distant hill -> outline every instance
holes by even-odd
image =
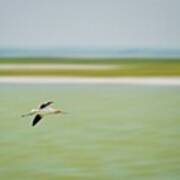
[[[138,48],[123,48],[125,49],[117,48],[33,48],[0,48],[0,57],[180,57],[180,49],[168,49]]]

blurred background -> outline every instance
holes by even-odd
[[[180,33],[179,8],[180,4],[178,0],[166,1],[156,0],[148,1],[138,0],[134,1],[130,0],[119,0],[105,1],[99,0],[85,1],[79,0],[75,1],[69,0],[65,1],[61,0],[54,0],[50,2],[47,0],[26,2],[22,0],[11,1],[9,0],[5,1],[1,0],[0,3],[0,63],[4,66],[1,66],[0,75],[6,76],[31,75],[35,76],[39,75],[56,76],[144,76],[158,76],[162,75],[173,76],[179,75],[180,39]],[[35,63],[39,66],[21,66],[26,63],[31,64]],[[54,62],[55,66],[41,66],[42,63],[49,64]],[[19,66],[12,66],[17,63]],[[79,63],[84,66],[78,66]],[[89,69],[88,63],[91,65]]]
[[[180,145],[179,141],[180,135],[180,113],[179,109],[180,103],[180,19],[180,0],[174,0],[44,0],[0,0],[0,97],[2,104],[0,111],[1,115],[0,124],[0,146],[0,179],[11,179],[15,180],[26,179],[111,179],[131,179],[136,180],[152,179],[165,180],[180,179]],[[32,118],[22,119],[21,115],[47,100],[55,101],[55,106],[67,112],[67,115],[47,117],[34,128],[31,127]]]

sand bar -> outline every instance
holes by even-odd
[[[1,77],[0,78],[0,83],[8,83],[14,84],[12,83],[25,84],[115,84],[134,85],[161,85],[176,86],[180,86],[180,77],[118,77],[114,78],[108,77],[103,78],[85,77],[33,77],[18,77],[12,76],[14,77],[6,76],[8,77],[5,76]]]

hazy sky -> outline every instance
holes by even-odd
[[[170,48],[180,48],[180,0],[0,0],[0,47],[81,47],[118,47],[122,48],[131,47]]]

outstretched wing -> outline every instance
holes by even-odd
[[[39,109],[41,109],[45,108],[53,103],[52,101],[49,101],[40,105]]]
[[[32,126],[35,126],[42,118],[42,116],[38,114],[34,117],[33,121]]]

